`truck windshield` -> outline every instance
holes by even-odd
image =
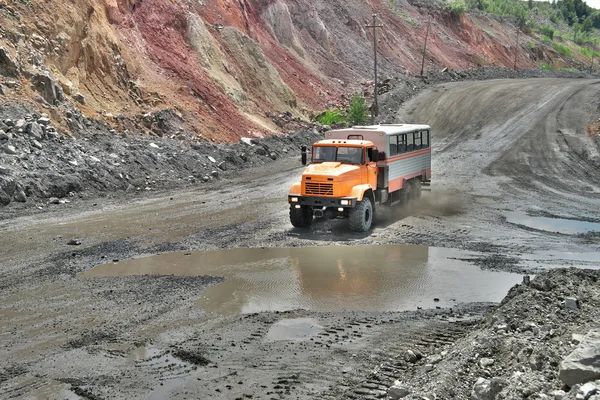
[[[328,146],[315,146],[313,153],[313,162],[328,162],[335,161],[352,164],[363,164],[363,148],[359,147],[346,147],[342,146],[338,147]]]

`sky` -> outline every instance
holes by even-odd
[[[598,10],[600,10],[600,0],[584,0],[587,5]],[[552,0],[548,1],[551,2],[551,1]]]
[[[600,9],[600,0],[584,0],[587,5],[591,7],[596,9]]]

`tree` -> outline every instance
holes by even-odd
[[[351,101],[348,111],[348,123],[351,125],[362,125],[368,122],[368,108],[363,97],[359,93],[355,93]]]
[[[577,44],[577,39],[578,33],[582,32],[583,26],[582,24],[577,23],[573,24],[574,40]]]
[[[589,32],[592,30],[593,26],[593,20],[591,16],[588,16],[584,21],[582,27],[583,32]]]

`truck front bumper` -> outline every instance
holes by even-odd
[[[357,200],[356,198],[349,198],[345,197],[339,198],[312,196],[288,195],[288,202],[292,205],[319,207],[352,208],[356,206]]]

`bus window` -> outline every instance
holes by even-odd
[[[396,135],[391,135],[393,136],[389,136],[390,156],[394,156],[398,154],[398,145],[397,140],[398,142],[398,136]]]
[[[414,143],[414,131],[413,133],[409,133],[407,136],[408,140],[407,146],[407,150],[408,152],[413,151],[415,150]]]
[[[422,131],[423,143],[423,148],[427,148],[430,147],[430,131],[428,130],[424,130],[426,131]]]
[[[414,132],[414,150],[419,150],[423,148],[423,144],[422,142],[423,138],[422,131],[417,131],[419,132]]]
[[[398,144],[398,153],[405,153],[407,150],[407,135],[405,134],[403,134],[399,136],[400,140]]]
[[[364,140],[364,139],[363,135],[348,135],[347,139],[350,140]]]

